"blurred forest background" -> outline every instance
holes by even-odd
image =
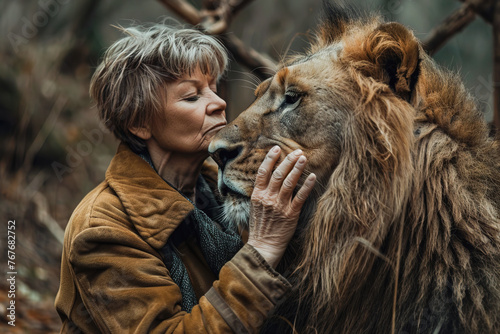
[[[164,17],[176,17],[161,1],[87,0],[18,0],[0,2],[0,210],[1,224],[0,233],[1,271],[7,273],[7,220],[16,220],[16,327],[7,326],[7,280],[0,279],[0,332],[25,333],[50,333],[59,331],[59,319],[52,304],[58,288],[60,259],[64,229],[73,210],[86,193],[103,180],[105,171],[117,147],[117,141],[99,124],[96,111],[88,95],[89,80],[104,51],[120,34],[112,25],[129,26],[133,21],[157,22]],[[321,9],[321,0],[256,0],[243,9],[234,19],[226,33],[235,35],[247,45],[277,61],[287,52],[299,52],[307,46],[306,33],[316,27]],[[487,120],[492,121],[493,97],[493,27],[478,17],[433,56],[445,67],[458,71],[477,101]],[[456,0],[351,0],[366,11],[377,11],[390,20],[398,21],[412,28],[419,39],[425,40],[431,30],[463,4]],[[251,103],[258,78],[233,59],[223,86],[223,93],[228,103],[228,119],[233,119]],[[189,0],[193,6],[200,9],[201,1]]]

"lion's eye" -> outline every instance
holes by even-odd
[[[299,103],[302,96],[300,93],[294,91],[287,91],[285,94],[285,103],[289,105],[294,105]]]

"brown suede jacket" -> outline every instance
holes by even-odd
[[[199,301],[189,314],[181,310],[182,297],[179,287],[173,282],[159,252],[169,237],[193,208],[192,204],[170,186],[140,157],[134,153],[126,145],[121,144],[106,173],[105,180],[84,198],[73,213],[66,229],[62,259],[60,288],[55,301],[56,308],[63,322],[61,333],[256,333],[278,301],[283,298],[291,286],[285,279],[269,266],[256,250],[247,244],[222,268],[217,281],[210,271],[197,244],[186,242],[181,248],[182,258]],[[202,173],[209,183],[216,180],[216,168],[205,164]]]

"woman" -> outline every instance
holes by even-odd
[[[60,289],[56,298],[56,307],[63,322],[62,332],[108,333],[221,332],[256,332],[277,303],[290,288],[290,284],[274,270],[294,232],[300,210],[315,181],[315,175],[310,175],[293,198],[292,193],[307,161],[300,151],[292,153],[278,166],[279,172],[271,176],[271,172],[280,155],[279,147],[272,149],[263,163],[256,179],[248,242],[244,246],[238,235],[213,221],[219,214],[214,189],[216,182],[216,168],[206,162],[210,139],[226,124],[225,113],[226,102],[216,95],[217,80],[225,70],[227,57],[223,47],[213,38],[191,29],[175,29],[161,24],[146,28],[137,27],[125,29],[127,36],[116,42],[108,49],[91,82],[91,95],[96,101],[101,118],[121,143],[106,173],[105,181],[88,194],[74,211],[66,230],[62,264]]]

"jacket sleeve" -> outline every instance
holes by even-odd
[[[222,269],[218,279],[209,291],[189,313],[181,311],[181,291],[172,280],[158,253],[152,248],[133,230],[125,228],[120,224],[112,224],[108,221],[100,223],[99,219],[91,219],[91,225],[74,237],[69,254],[69,264],[86,311],[103,333],[244,333],[256,333],[270,312],[290,287],[289,283],[268,265],[258,252],[249,245],[244,246]]]

